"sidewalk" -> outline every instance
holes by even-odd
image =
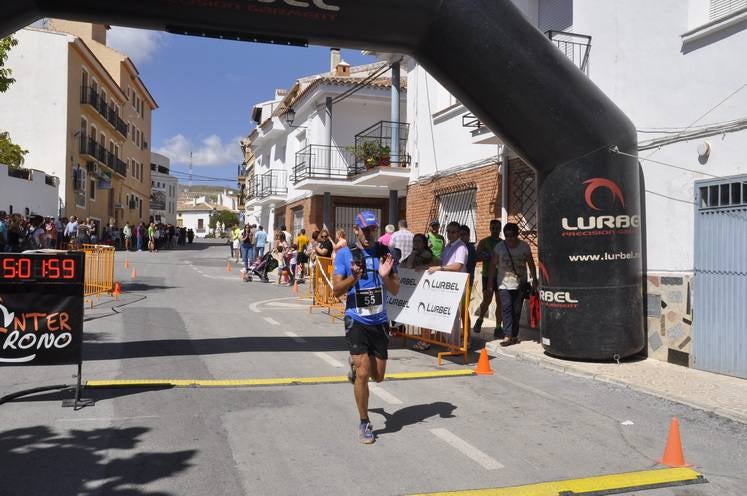
[[[747,423],[747,380],[688,368],[652,359],[647,359],[618,363],[595,363],[558,359],[545,354],[542,346],[536,341],[527,340],[513,346],[501,347],[495,339],[486,343],[486,348],[494,355],[505,356],[534,363],[542,367],[569,374],[624,386],[629,388],[720,415],[742,423]]]

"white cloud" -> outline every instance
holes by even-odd
[[[137,64],[145,63],[151,60],[154,55],[164,43],[165,33],[161,32],[139,29],[113,26],[107,34],[107,44],[128,56]]]
[[[192,152],[192,161],[195,166],[218,166],[233,165],[239,163],[243,160],[239,143],[242,138],[241,136],[235,137],[228,142],[224,144],[219,136],[215,135],[208,136],[197,146],[193,146],[188,138],[180,133],[166,140],[163,146],[155,149],[155,152],[166,156],[171,160],[171,164],[189,164],[190,158],[190,148]]]

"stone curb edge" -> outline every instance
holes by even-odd
[[[616,385],[664,399],[733,420],[740,423],[747,424],[747,414],[723,407],[715,407],[708,404],[682,398],[663,391],[602,374],[588,372],[570,365],[563,365],[552,362],[532,354],[508,349],[499,348],[496,341],[492,343],[486,343],[486,348],[493,354],[528,362],[550,370],[577,377],[592,379],[597,381]]]

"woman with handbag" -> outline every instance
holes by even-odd
[[[489,287],[492,287],[497,267],[498,273],[498,286],[502,308],[502,325],[504,333],[504,338],[499,344],[504,347],[518,343],[519,324],[524,300],[537,286],[536,270],[529,245],[525,242],[518,239],[518,225],[514,223],[507,223],[503,229],[505,241],[496,245],[492,253],[489,274]],[[532,278],[531,285],[527,279],[528,272]]]

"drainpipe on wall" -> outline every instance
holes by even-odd
[[[325,129],[326,135],[327,154],[326,159],[326,166],[328,175],[331,175],[332,163],[332,104],[332,97],[326,97],[325,102],[326,125]]]
[[[391,107],[390,120],[393,122],[391,134],[390,153],[390,166],[394,166],[396,159],[397,167],[401,166],[400,149],[399,125],[400,117],[400,62],[394,62],[391,66]],[[398,191],[394,190],[389,190],[389,208],[388,223],[396,226],[399,214],[398,195]]]
[[[504,227],[508,220],[508,187],[509,183],[508,179],[509,175],[509,167],[507,150],[505,144],[498,144],[498,171],[501,176],[501,223]]]

